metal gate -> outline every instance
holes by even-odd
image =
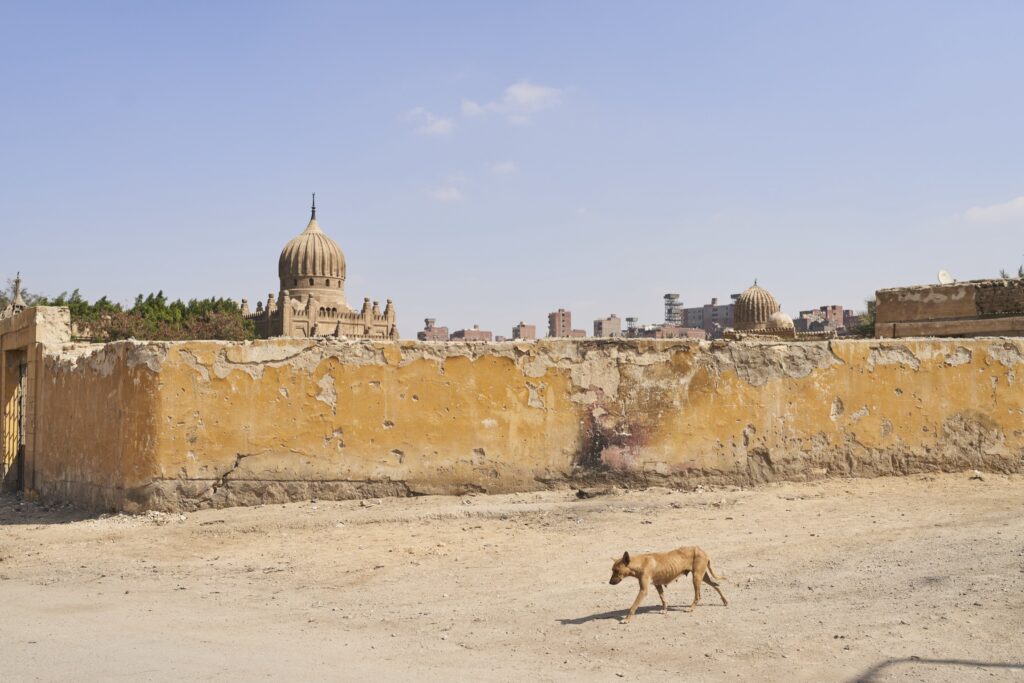
[[[24,470],[26,435],[25,423],[26,413],[27,363],[22,362],[18,366],[17,382],[12,395],[4,409],[4,428],[3,459],[0,468],[0,474],[4,490],[22,490],[24,483]]]

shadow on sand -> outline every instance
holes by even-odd
[[[61,524],[97,518],[102,513],[85,511],[68,505],[23,500],[22,493],[0,493],[0,527],[14,525],[38,525]]]
[[[957,666],[979,669],[1012,670],[1019,672],[1024,672],[1024,664],[1017,663],[995,662],[960,659],[937,659],[914,657],[908,657],[885,660],[874,665],[855,677],[849,679],[849,683],[868,683],[881,681],[885,677],[890,677],[890,680],[901,680],[910,675],[909,671],[900,668],[908,666],[921,667],[926,669],[925,675],[939,675],[939,670],[932,670],[932,667]],[[952,681],[952,672],[945,672],[950,674]]]
[[[624,619],[628,612],[628,608],[625,609],[594,614],[576,618],[566,619],[559,619],[558,622],[563,625],[578,625],[597,620],[619,620]],[[660,605],[649,605],[638,608],[634,619],[644,614],[651,613],[660,613],[661,609]],[[669,606],[668,611],[685,613],[687,606]],[[722,605],[711,604],[707,605],[699,604],[697,608],[699,610],[708,607],[714,607]]]

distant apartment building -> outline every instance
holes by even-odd
[[[825,329],[825,323],[823,318],[817,308],[812,310],[800,311],[794,322],[795,329],[800,332],[819,331]]]
[[[425,326],[423,330],[417,333],[417,338],[422,341],[449,341],[448,327],[435,327],[436,319],[425,319],[425,320]]]
[[[829,305],[800,312],[794,323],[796,330],[802,332],[808,332],[844,329],[846,324],[846,313],[841,305]]]
[[[450,337],[450,341],[493,341],[493,336],[491,331],[480,330],[478,325],[474,325],[471,329],[464,329],[453,332]]]
[[[703,306],[680,309],[681,326],[689,329],[698,328],[703,330],[711,338],[719,338],[723,330],[734,326],[734,303],[720,304],[718,298],[712,298],[711,303]],[[739,294],[734,294],[730,297],[733,302],[738,298]]]
[[[564,309],[559,309],[555,312],[549,313],[548,318],[548,337],[585,338],[587,333],[584,330],[572,329],[571,312]]]
[[[594,337],[622,337],[622,321],[617,315],[613,313],[608,318],[595,320],[593,324],[594,333]]]
[[[843,327],[844,310],[841,305],[829,305],[819,307],[820,315],[827,325],[836,329]]]
[[[566,337],[570,336],[571,328],[571,312],[564,309],[557,309],[559,311],[548,313],[548,337]]]
[[[524,322],[520,321],[517,325],[513,327],[512,334],[512,339],[517,340],[536,340],[536,325],[529,325]]]

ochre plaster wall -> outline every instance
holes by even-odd
[[[497,343],[366,342],[275,340],[246,343],[195,342],[139,344],[130,342],[70,351],[46,361],[46,426],[41,435],[39,489],[91,505],[172,510],[297,499],[527,490],[573,481],[692,487],[700,483],[739,484],[830,476],[870,476],[941,470],[1024,471],[1024,340],[989,339],[799,342],[701,342],[681,340],[563,340]]]
[[[40,367],[46,354],[57,351],[70,341],[70,313],[66,307],[28,307],[15,316],[0,320],[0,424],[0,444],[3,448],[0,476],[4,481],[4,488],[32,490],[37,440],[37,420],[44,408],[39,396]],[[16,388],[20,383],[20,364],[26,364],[26,375],[24,385],[24,421],[17,419],[19,412]],[[15,455],[24,439],[24,451],[19,465]]]
[[[96,509],[134,509],[147,502],[127,500],[125,494],[144,489],[160,475],[157,466],[158,421],[161,395],[159,361],[166,353],[166,344],[121,342],[107,345],[66,345],[60,354],[44,354],[37,409],[36,455],[31,464],[29,486],[35,493]]]

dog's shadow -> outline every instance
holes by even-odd
[[[559,623],[563,625],[578,625],[597,620],[622,620],[628,613],[628,609],[624,609],[614,611],[599,613],[577,618],[567,619],[558,619]],[[638,608],[636,615],[654,612],[661,612],[661,607],[657,605],[649,605]],[[668,612],[685,612],[685,606],[669,606]]]

